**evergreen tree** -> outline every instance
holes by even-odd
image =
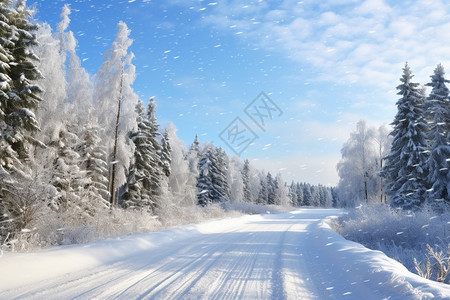
[[[289,187],[289,197],[291,202],[293,206],[298,206],[297,197],[296,188],[296,184],[292,181]]]
[[[200,153],[200,144],[198,138],[198,134],[196,134],[194,140],[189,149],[189,152],[194,152],[198,154]]]
[[[316,207],[318,207],[320,205],[319,200],[320,195],[319,194],[319,187],[314,185],[312,185],[310,186],[311,198],[310,205]]]
[[[80,169],[80,155],[74,150],[78,141],[78,137],[70,132],[61,129],[58,140],[51,145],[56,151],[53,165],[52,178],[51,182],[58,192],[52,204],[55,209],[62,212],[67,211],[76,207],[82,207],[81,203],[83,200],[81,197],[81,193],[88,182],[86,180],[86,172]]]
[[[171,168],[170,170],[171,162],[171,153],[172,151],[168,135],[167,128],[166,128],[162,137],[161,142],[161,147],[160,156],[162,173],[167,177],[169,177],[171,173]]]
[[[339,200],[338,198],[338,194],[336,188],[332,187],[330,193],[331,191],[332,201],[332,207],[338,207]]]
[[[248,159],[245,159],[244,164],[242,171],[243,189],[243,198],[244,202],[246,202],[250,203],[251,201],[251,199],[250,182],[249,178],[250,174],[250,167]]]
[[[216,160],[212,163],[215,166],[214,171],[216,171],[212,173],[212,182],[215,188],[215,198],[219,200],[219,202],[225,202],[230,200],[231,196],[231,192],[229,182],[227,179],[227,175],[229,167],[229,158],[225,151],[220,148],[216,148],[213,157]]]
[[[199,175],[197,184],[199,204],[203,206],[216,202],[225,202],[230,200],[230,189],[226,177],[226,155],[224,151],[211,145],[206,145],[199,163]]]
[[[309,206],[313,205],[313,201],[312,197],[313,197],[311,189],[311,186],[308,184],[304,184],[303,187],[303,205],[305,206]]]
[[[136,107],[137,121],[137,129],[129,134],[130,139],[132,140],[135,146],[134,161],[129,171],[127,183],[127,190],[122,197],[123,199],[123,207],[130,208],[142,209],[151,211],[155,204],[155,197],[158,193],[160,170],[159,172],[160,162],[158,159],[159,144],[156,140],[157,126],[150,121],[150,116],[154,118],[153,112],[147,112],[140,100]],[[154,104],[152,99],[148,108],[154,111]]]
[[[88,179],[84,186],[83,197],[87,197],[89,201],[93,202],[90,210],[94,209],[105,208],[109,206],[108,201],[109,197],[108,184],[108,180],[106,176],[107,172],[107,154],[105,148],[101,143],[101,139],[99,136],[99,126],[92,123],[84,128],[83,140],[77,147],[76,151],[80,154],[80,169],[86,172],[86,179]]]
[[[156,116],[156,104],[153,97],[151,97],[149,103],[147,110],[148,129],[147,136],[148,137],[147,142],[149,143],[144,146],[152,150],[150,161],[146,162],[150,165],[149,171],[149,175],[150,185],[149,189],[151,198],[153,203],[158,207],[157,198],[161,193],[161,185],[162,173],[161,166],[163,165],[160,154],[161,152],[161,146],[158,140],[160,135],[158,130],[159,126]],[[170,170],[167,171],[170,173]]]
[[[401,83],[397,88],[401,97],[397,102],[398,111],[392,124],[394,128],[391,134],[393,137],[393,141],[390,153],[386,158],[386,165],[383,170],[383,175],[386,179],[391,197],[391,205],[394,207],[400,207],[404,209],[410,209],[418,207],[423,203],[426,187],[425,180],[427,176],[426,168],[427,152],[427,146],[426,133],[427,127],[424,117],[424,112],[423,105],[425,96],[419,84],[411,82],[413,75],[407,63],[404,68]]]
[[[212,147],[208,145],[205,152],[202,156],[198,164],[199,175],[197,182],[197,191],[198,189],[197,196],[199,205],[204,206],[211,204],[214,200],[214,194],[213,190],[214,190],[213,186],[211,173],[213,168],[211,159],[212,155]]]
[[[444,201],[450,205],[450,186],[448,186],[449,179],[450,155],[450,141],[446,133],[450,132],[450,111],[449,90],[446,85],[449,81],[444,78],[445,73],[443,66],[439,64],[431,77],[432,81],[426,85],[433,87],[425,104],[426,109],[425,114],[428,119],[428,123],[430,128],[428,135],[430,150],[430,154],[427,163],[427,168],[429,172],[426,182],[428,190],[427,189],[426,197],[429,203]]]
[[[272,176],[270,172],[268,172],[266,177],[267,191],[267,204],[275,204],[275,195],[276,185],[275,181]]]
[[[269,201],[268,196],[268,192],[267,177],[265,177],[261,176],[260,183],[260,188],[257,203],[258,204],[266,205]]]
[[[41,99],[39,95],[43,90],[34,82],[42,76],[35,63],[39,60],[33,50],[33,46],[37,45],[36,34],[37,26],[29,21],[32,13],[26,6],[25,1],[17,1],[15,7],[11,7],[11,1],[5,0],[0,2],[0,51],[1,55],[0,76],[0,169],[13,170],[22,169],[22,163],[29,155],[29,143],[34,140],[29,133],[39,130],[39,125],[34,113]]]
[[[304,205],[304,200],[303,189],[300,183],[297,183],[296,186],[296,193],[297,205],[300,206]]]
[[[41,101],[40,95],[43,90],[35,83],[42,76],[36,65],[39,60],[32,48],[37,45],[36,34],[37,25],[30,23],[32,12],[27,7],[24,0],[14,1],[15,7],[12,6],[13,1],[5,0],[0,0],[0,224],[16,220],[25,220],[28,213],[26,206],[21,204],[18,198],[19,186],[26,188],[25,182],[29,182],[31,178],[25,176],[31,172],[29,167],[30,149],[32,144],[39,144],[39,141],[33,138],[32,133],[39,131],[39,125],[34,113]],[[4,226],[0,225],[0,235],[12,233],[9,229],[3,230]],[[13,231],[23,229],[23,224],[16,228],[10,227]]]

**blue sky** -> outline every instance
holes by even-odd
[[[72,11],[69,29],[74,32],[79,43],[78,52],[84,67],[94,75],[102,62],[102,55],[111,45],[116,33],[116,24],[122,20],[129,26],[134,42],[130,49],[135,55],[137,78],[133,87],[143,101],[155,96],[160,125],[170,121],[177,125],[179,137],[189,145],[198,132],[201,142],[209,141],[233,153],[218,135],[238,116],[257,136],[253,143],[241,154],[241,158],[249,158],[255,166],[274,173],[282,172],[284,179],[334,185],[339,181],[335,167],[340,157],[340,149],[359,119],[366,119],[372,126],[391,122],[395,114],[396,90],[405,60],[409,62],[418,82],[425,84],[438,62],[450,67],[450,4],[440,0],[401,1],[365,0],[285,1],[154,0],[101,1],[97,0],[42,0],[35,3],[38,12],[35,19],[49,23],[55,29],[63,4],[69,4]],[[263,132],[243,111],[263,90],[283,113],[268,121]],[[29,6],[35,2],[28,0]]]

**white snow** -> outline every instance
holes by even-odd
[[[323,209],[300,209],[291,212],[275,215],[257,215],[211,221],[195,225],[189,225],[152,233],[117,237],[83,245],[57,247],[33,253],[5,253],[0,259],[0,299],[67,299],[71,298],[84,299],[217,299],[384,299],[445,299],[450,297],[450,286],[424,279],[407,271],[405,267],[378,251],[372,251],[356,243],[348,241],[330,229],[323,218],[340,214],[343,210]]]

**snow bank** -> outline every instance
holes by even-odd
[[[128,235],[102,240],[88,244],[82,245],[72,245],[55,247],[31,253],[3,253],[0,257],[0,290],[10,289],[51,278],[61,276],[65,274],[72,273],[106,264],[111,263],[130,257],[139,253],[160,247],[163,249],[165,244],[175,241],[180,241],[192,238],[199,235],[214,232],[223,221],[219,219],[205,222],[199,224],[187,225],[160,231],[142,234]],[[252,216],[241,216],[243,217],[233,218],[233,224],[237,226],[248,220]]]
[[[408,271],[402,264],[386,256],[383,252],[369,249],[360,244],[347,240],[331,229],[327,220],[324,220],[317,225],[314,233],[317,238],[315,239],[316,247],[320,253],[319,256],[325,259],[324,265],[342,267],[342,280],[341,284],[344,286],[350,286],[357,282],[364,281],[371,286],[375,294],[380,289],[385,293],[393,295],[402,295],[390,299],[450,299],[450,286],[445,284],[425,279]]]

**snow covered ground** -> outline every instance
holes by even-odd
[[[222,219],[145,234],[124,236],[104,240],[89,244],[58,247],[32,253],[5,253],[0,259],[0,299],[109,299],[113,298],[128,299],[366,299],[450,299],[450,286],[426,280],[409,272],[399,263],[385,256],[382,252],[370,250],[356,243],[348,241],[330,229],[323,218],[340,214],[341,210],[327,209],[300,209],[287,213],[272,215],[259,215]]]

